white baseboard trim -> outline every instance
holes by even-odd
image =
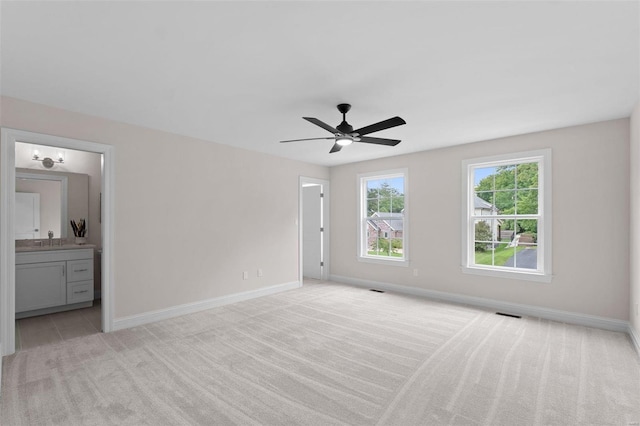
[[[639,356],[640,356],[640,337],[636,331],[634,329],[630,323],[628,326],[628,333],[635,348],[635,349]]]
[[[519,304],[490,299],[425,289],[394,284],[336,275],[332,275],[328,278],[332,281],[349,284],[361,287],[372,288],[429,298],[447,302],[480,307],[517,315],[537,317],[549,320],[626,333],[629,329],[629,322],[609,318],[552,309],[538,306]]]
[[[211,299],[179,305],[167,308],[115,319],[113,323],[113,331],[129,328],[175,317],[197,312],[204,310],[261,297],[301,287],[301,283],[297,281],[262,288],[244,292],[232,294]]]

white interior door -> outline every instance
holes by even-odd
[[[322,229],[323,225],[322,214],[322,185],[312,185],[303,187],[303,227],[303,276],[316,279],[322,279],[323,251],[322,245],[323,239],[323,233]]]
[[[31,193],[15,192],[15,239],[36,239],[40,238],[40,194],[36,193]]]

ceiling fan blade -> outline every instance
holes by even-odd
[[[302,118],[306,120],[328,131],[335,134],[336,133],[340,133],[338,130],[331,126],[323,122],[316,118],[310,117],[304,117]]]
[[[335,143],[329,153],[332,153],[340,151],[342,149],[342,145]]]
[[[280,143],[284,143],[301,141],[316,140],[320,140],[335,139],[335,137],[328,137],[324,138],[308,138],[302,139],[288,140],[280,141]]]
[[[355,130],[354,133],[358,133],[360,135],[364,135],[383,130],[405,124],[407,123],[401,118],[396,116],[392,118]]]
[[[360,142],[376,144],[391,146],[395,146],[401,142],[401,140],[392,139],[380,138],[365,136],[361,137],[360,136],[360,140],[355,140],[355,142]]]

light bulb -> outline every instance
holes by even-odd
[[[336,139],[336,143],[341,146],[345,146],[350,145],[353,141],[351,138],[342,136]]]

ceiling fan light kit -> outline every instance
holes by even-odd
[[[335,140],[335,144],[336,142],[338,145],[345,146],[349,145],[355,141],[351,138],[350,138],[343,136],[337,136]]]
[[[349,145],[354,142],[358,142],[376,144],[390,146],[395,146],[402,141],[395,139],[380,138],[365,136],[365,135],[398,126],[406,124],[405,120],[397,116],[377,123],[354,130],[352,126],[346,121],[346,114],[351,108],[351,104],[337,104],[337,108],[343,116],[342,122],[334,128],[318,119],[311,117],[304,117],[302,118],[332,133],[334,137],[297,139],[281,141],[283,143],[313,140],[325,140],[334,139],[334,144],[329,153],[339,152],[345,146]]]

